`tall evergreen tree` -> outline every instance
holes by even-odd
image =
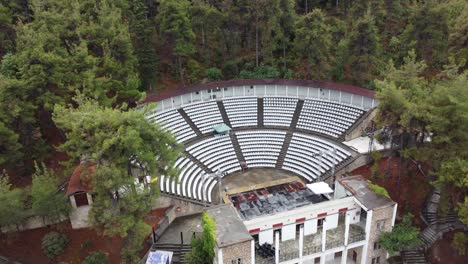
[[[19,135],[19,141],[23,147],[25,158],[29,161],[43,158],[44,150],[44,136],[53,125],[49,114],[54,104],[68,103],[75,94],[80,93],[95,98],[105,105],[118,104],[137,101],[143,95],[138,91],[139,82],[135,67],[136,65],[127,25],[123,22],[121,11],[108,0],[93,1],[89,0],[82,1],[74,0],[32,0],[31,5],[35,19],[30,23],[21,24],[17,31],[16,53],[7,54],[2,61],[1,72],[4,80],[0,85],[0,100],[7,103],[0,106],[8,117],[7,121],[1,117],[4,124]],[[32,169],[32,162],[25,163],[27,168]]]
[[[323,79],[328,77],[331,63],[330,60],[330,54],[332,42],[332,37],[330,28],[326,21],[326,15],[319,9],[314,9],[313,11],[302,17],[298,21],[295,26],[296,30],[295,35],[295,46],[296,54],[302,58],[306,58],[306,70],[305,77],[309,79]]]
[[[168,177],[175,174],[174,164],[179,155],[179,149],[173,136],[167,133],[159,126],[149,122],[140,111],[135,110],[125,111],[101,106],[94,101],[79,97],[77,99],[78,108],[56,105],[54,111],[53,118],[59,127],[65,131],[68,140],[59,148],[67,153],[73,162],[83,158],[88,162],[95,164],[94,172],[89,176],[90,186],[94,194],[93,204],[89,217],[90,222],[96,229],[103,229],[105,235],[117,234],[124,237],[143,221],[144,217],[154,205],[158,185],[154,183],[143,185],[135,182],[134,175],[129,175],[131,166],[131,157],[135,157],[142,164],[142,174],[157,177],[164,175]]]
[[[366,15],[357,21],[349,37],[349,47],[350,55],[348,63],[351,73],[353,82],[362,85],[369,86],[372,81],[376,76],[377,70],[381,63],[379,58],[381,50],[378,30],[375,24],[374,19],[368,12]]]
[[[59,220],[63,217],[68,215],[70,208],[68,198],[64,192],[60,192],[58,189],[59,182],[57,177],[52,170],[46,168],[44,164],[38,165],[36,163],[35,173],[33,177],[31,189],[32,210],[34,214],[53,221]]]
[[[175,62],[177,73],[179,74],[179,78],[181,82],[185,81],[186,62],[189,56],[191,56],[195,51],[194,45],[195,35],[192,29],[191,20],[189,16],[189,12],[190,2],[187,0],[174,1],[168,0],[161,0],[160,3],[157,17],[161,39],[167,48],[169,48],[175,57]]]
[[[18,227],[25,219],[28,215],[28,213],[25,209],[24,203],[26,198],[25,192],[22,190],[17,188],[13,188],[11,184],[8,181],[8,177],[5,175],[0,173],[0,209],[2,213],[0,215],[0,227],[8,227],[14,226]]]
[[[135,49],[135,55],[138,61],[138,70],[143,90],[146,90],[155,84],[158,64],[157,56],[153,42],[154,32],[155,34],[154,17],[152,17],[144,0],[129,0],[129,15],[130,17],[129,28]]]

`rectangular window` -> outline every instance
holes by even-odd
[[[381,231],[384,230],[385,224],[385,220],[380,220],[382,221],[377,221],[377,229]]]
[[[239,258],[231,260],[231,264],[242,264],[243,262],[242,263],[242,258]]]
[[[372,258],[371,264],[376,264],[376,258]]]
[[[323,225],[325,218],[320,218],[322,219],[318,219],[317,226],[319,227],[323,227]]]
[[[377,257],[376,260],[376,264],[380,263],[380,257]]]

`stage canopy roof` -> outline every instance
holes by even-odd
[[[230,127],[223,123],[221,124],[220,124],[213,126],[214,131],[217,133],[225,133],[230,131],[231,129]]]
[[[331,189],[327,183],[323,182],[315,182],[317,183],[306,184],[307,188],[316,194],[324,194],[333,193],[333,189]]]

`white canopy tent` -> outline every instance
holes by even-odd
[[[327,194],[335,192],[331,189],[327,183],[323,182],[315,182],[317,183],[306,184],[307,188],[317,195],[323,194]]]

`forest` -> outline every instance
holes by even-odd
[[[152,151],[156,148],[170,165],[179,154],[159,146],[164,143],[176,145],[173,138],[167,137],[160,131],[150,132],[143,119],[131,111],[147,94],[215,80],[271,78],[326,80],[352,84],[376,91],[380,101],[378,122],[402,135],[431,134],[434,140],[428,144],[409,146],[402,151],[402,156],[414,158],[429,165],[438,185],[449,190],[448,203],[457,210],[462,220],[468,224],[468,137],[466,132],[468,107],[467,67],[468,49],[468,3],[463,0],[143,0],[0,0],[0,166],[7,175],[34,179],[33,175],[53,173],[43,164],[55,152],[65,152],[69,158],[67,168],[57,177],[64,180],[82,153],[92,153],[94,158],[112,163],[103,170],[102,174],[123,174],[126,161],[111,151],[129,154],[137,146],[145,148],[143,159],[150,161],[154,158]],[[121,134],[123,145],[110,147],[103,137],[105,130],[124,127],[128,133]],[[129,230],[141,223],[135,218],[117,230],[111,225],[109,234],[127,235]],[[130,214],[141,215],[148,208],[128,208]],[[138,140],[159,137],[148,148]],[[13,223],[25,215],[12,219],[0,219],[0,226]],[[96,223],[105,224],[112,215],[101,218],[94,215]],[[0,189],[7,190],[13,188],[2,179]],[[137,132],[130,130],[131,126],[142,128]],[[108,204],[97,202],[103,210]],[[2,207],[24,206],[19,203]],[[155,172],[163,167],[149,168]],[[111,187],[102,189],[103,194]]]

